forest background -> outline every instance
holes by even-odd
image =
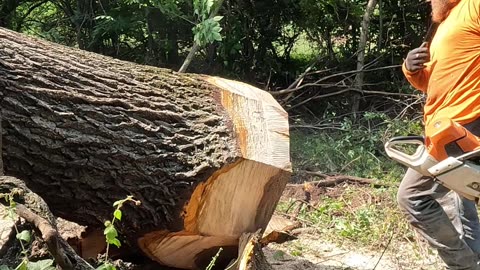
[[[423,94],[413,89],[405,80],[401,71],[401,62],[409,50],[420,45],[426,36],[430,21],[430,3],[421,0],[225,0],[216,2],[212,0],[0,0],[0,26],[65,45],[78,48],[137,63],[179,70],[193,48],[198,49],[186,71],[214,75],[249,83],[270,92],[288,112],[290,116],[292,157],[294,172],[292,182],[299,183],[328,175],[346,175],[377,180],[387,187],[343,187],[340,193],[332,194],[325,192],[318,199],[315,210],[302,209],[300,218],[308,225],[331,224],[322,228],[335,240],[360,242],[376,247],[385,246],[391,234],[400,239],[412,239],[412,235],[395,207],[395,191],[404,169],[386,157],[382,145],[393,136],[422,133]],[[288,202],[279,205],[279,212],[288,211]],[[365,194],[368,199],[360,200],[355,194]],[[294,255],[303,249],[289,252]]]

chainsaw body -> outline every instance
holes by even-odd
[[[480,197],[480,164],[476,161],[480,159],[480,139],[461,126],[450,119],[441,119],[426,128],[426,137],[417,136],[397,137],[393,138],[385,144],[385,149],[388,156],[397,161],[417,171],[423,175],[432,177],[437,181],[446,187],[469,199],[478,201]],[[399,148],[409,145],[417,145],[416,149],[413,154],[409,154]],[[448,151],[453,146],[460,150],[462,154],[455,156],[449,156]]]

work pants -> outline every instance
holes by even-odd
[[[480,226],[475,202],[466,199],[433,181],[432,177],[426,177],[411,169],[408,169],[400,185],[397,198],[400,207],[406,215],[408,221],[429,243],[433,247],[437,250],[439,255],[446,264],[448,269],[457,270],[480,270],[480,266],[477,263],[479,259],[480,249]]]

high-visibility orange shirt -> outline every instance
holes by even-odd
[[[426,92],[427,96],[424,113],[425,126],[429,126],[431,122],[441,118],[450,118],[461,125],[466,124],[480,117],[480,0],[461,0],[450,12],[448,16],[439,26],[430,46],[430,61],[425,64],[425,68],[416,72],[411,72],[407,70],[404,64],[402,69],[408,81],[417,89]]]

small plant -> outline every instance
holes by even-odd
[[[302,256],[304,252],[304,248],[303,246],[299,244],[295,244],[294,246],[293,244],[292,250],[290,252],[291,255],[297,257],[298,257]]]
[[[207,270],[212,270],[215,265],[215,263],[223,249],[224,248],[219,248],[218,252],[216,254],[212,259],[206,269]]]
[[[95,270],[116,270],[116,268],[108,259],[110,244],[120,247],[121,243],[118,238],[118,232],[114,225],[116,220],[121,221],[123,214],[121,210],[123,204],[129,201],[134,202],[137,206],[141,204],[141,202],[137,200],[133,199],[133,196],[128,196],[124,199],[113,202],[113,206],[117,208],[113,213],[113,217],[111,221],[107,221],[103,224],[105,225],[104,233],[107,244],[104,262]]]
[[[6,217],[7,215],[13,222],[14,228],[16,232],[16,238],[19,242],[22,250],[21,253],[23,256],[23,258],[19,265],[14,268],[14,270],[55,270],[52,259],[41,260],[34,262],[29,261],[28,256],[28,252],[25,245],[31,242],[32,236],[30,230],[24,230],[20,232],[18,227],[16,223],[16,203],[14,200],[14,195],[21,195],[22,191],[18,189],[13,189],[10,193],[6,194],[0,194],[0,198],[4,198],[8,205]],[[0,265],[0,270],[11,270],[11,268],[5,265]]]

